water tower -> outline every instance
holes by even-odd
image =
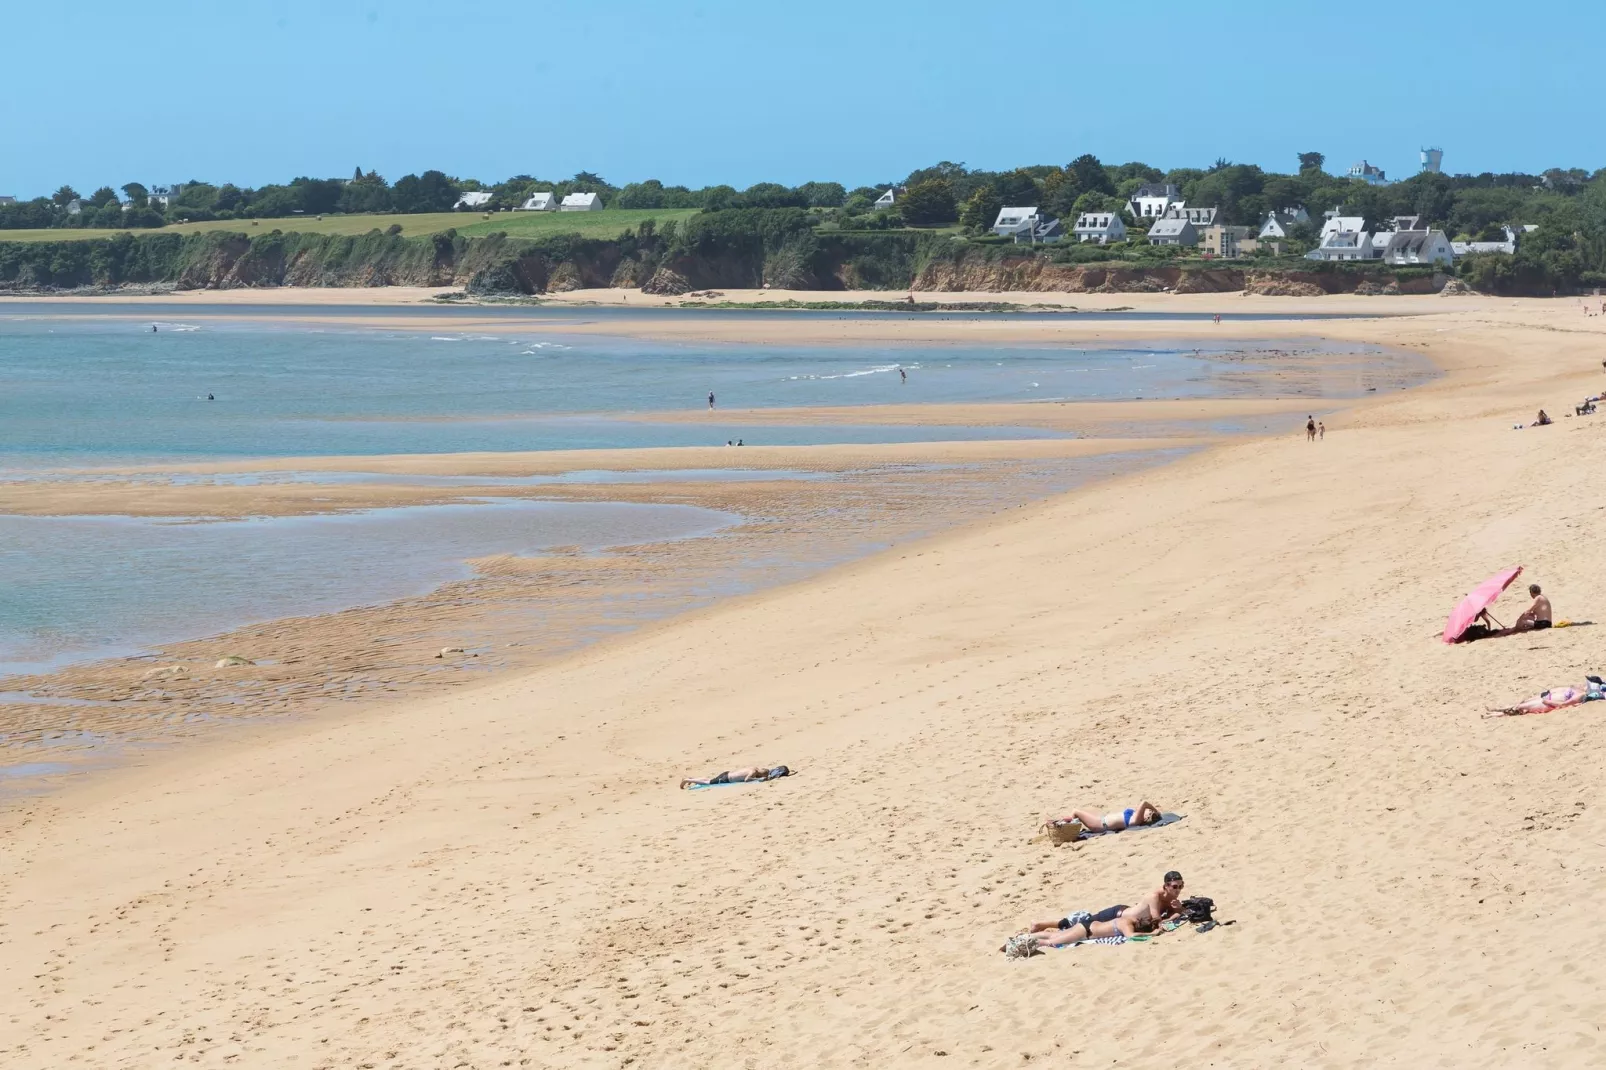
[[[1441,173],[1443,150],[1439,148],[1422,148],[1421,153],[1421,167],[1423,172],[1432,173]]]

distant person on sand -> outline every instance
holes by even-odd
[[[1548,426],[1554,423],[1545,411],[1542,409],[1538,411],[1536,419],[1531,426]]]
[[[1318,422],[1318,440],[1325,440],[1325,426],[1324,422]]]
[[[1123,918],[1126,906],[1116,905],[1097,912],[1073,911],[1062,918],[1032,923],[1028,931],[1039,948],[1058,947],[1086,940],[1118,936],[1129,937],[1142,931],[1133,920]]]
[[[709,409],[713,410],[715,407],[716,398],[714,393],[710,392],[707,399]]]
[[[1317,428],[1313,416],[1308,416],[1306,427],[1307,435],[1307,441],[1316,441]]]
[[[1143,800],[1138,807],[1104,813],[1088,810],[1074,811],[1070,817],[1091,832],[1118,832],[1134,826],[1148,826],[1160,820],[1161,812],[1149,802]],[[1046,818],[1045,824],[1068,820],[1065,818]]]
[[[722,772],[708,778],[699,779],[693,778],[683,779],[679,785],[682,790],[687,788],[772,780],[792,775],[792,771],[785,764],[774,767],[756,766]]]

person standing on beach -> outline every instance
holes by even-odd
[[[1307,441],[1316,441],[1317,429],[1313,415],[1308,415],[1306,427],[1307,435]]]
[[[709,410],[713,410],[715,407],[716,398],[714,393],[710,392],[707,399]]]
[[[1325,440],[1325,422],[1318,422],[1318,440]]]

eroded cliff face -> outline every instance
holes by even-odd
[[[496,234],[468,239],[449,233],[418,240],[377,232],[354,237],[271,232],[264,234],[153,234],[76,242],[0,243],[0,289],[106,289],[130,286],[170,286],[182,289],[226,289],[248,287],[462,286],[476,294],[536,294],[588,288],[635,288],[668,295],[709,288],[912,290],[928,292],[1221,293],[1303,296],[1344,293],[1432,293],[1444,288],[1445,276],[1346,270],[1277,271],[1246,261],[1199,266],[1054,263],[1048,254],[989,255],[997,250],[959,249],[905,235],[858,235],[815,241],[804,235],[767,252],[754,242],[701,250],[673,248],[648,236],[596,241],[569,235],[537,243]]]
[[[1148,292],[1211,293],[1245,292],[1272,296],[1311,296],[1348,293],[1374,294],[1435,293],[1445,286],[1446,276],[1400,278],[1387,274],[1362,274],[1357,272],[1273,271],[1224,263],[1210,267],[1078,265],[1053,263],[1045,256],[1019,256],[989,260],[977,256],[930,262],[918,273],[910,288],[921,292],[993,292],[1138,293]]]

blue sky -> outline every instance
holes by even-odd
[[[67,182],[86,194],[97,186],[207,179],[255,186],[304,174],[345,177],[358,165],[392,178],[433,167],[490,182],[519,172],[554,178],[589,169],[618,184],[651,177],[691,185],[822,179],[872,185],[945,158],[987,168],[1065,162],[1086,151],[1110,163],[1138,159],[1163,168],[1206,165],[1219,157],[1292,171],[1299,150],[1326,152],[1331,170],[1364,157],[1399,178],[1414,172],[1422,144],[1443,146],[1447,171],[1606,167],[1606,121],[1593,106],[1606,36],[1606,1],[1555,0],[1522,12],[1496,0],[1356,0],[1339,6],[1252,0],[1113,0],[1001,5],[937,0],[784,4],[704,0],[483,4],[374,0],[118,3],[84,0],[67,9],[36,3],[6,4],[0,22],[6,64],[0,102],[0,194],[40,196]]]

